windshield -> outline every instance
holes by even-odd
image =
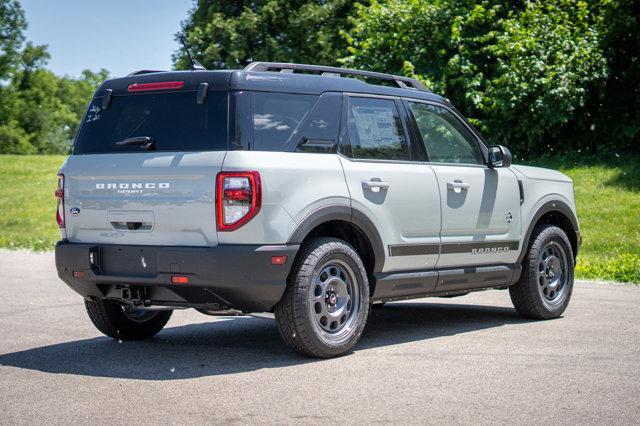
[[[74,154],[114,153],[125,152],[143,152],[146,148],[142,143],[125,144],[122,142],[136,138],[148,138],[153,141],[153,147],[157,151],[214,151],[227,149],[228,91],[210,91],[204,104],[197,104],[195,91],[141,94],[114,96],[108,109],[102,109],[102,98],[93,98],[75,141]]]

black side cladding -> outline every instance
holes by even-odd
[[[371,244],[374,257],[373,273],[377,273],[383,270],[385,259],[385,249],[382,240],[376,227],[368,217],[359,211],[348,206],[342,205],[329,205],[321,208],[311,213],[299,223],[297,227],[289,238],[288,244],[300,244],[311,231],[318,226],[326,222],[335,221],[343,221],[352,223],[364,234]]]
[[[521,251],[517,263],[522,263],[527,252],[527,250],[531,236],[539,220],[544,216],[550,213],[557,213],[569,223],[572,229],[568,236],[570,240],[574,254],[574,257],[577,257],[582,240],[580,234],[578,221],[575,215],[569,206],[560,201],[549,201],[541,206],[535,213],[523,238],[521,246]]]

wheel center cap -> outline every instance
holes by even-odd
[[[335,306],[338,300],[338,295],[336,291],[332,289],[326,293],[325,299],[326,303],[327,303],[332,306]]]

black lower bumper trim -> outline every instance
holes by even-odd
[[[123,299],[122,289],[133,289],[124,294],[140,295],[154,304],[163,305],[206,307],[218,306],[252,312],[269,311],[280,299],[286,286],[286,280],[300,245],[221,245],[213,247],[153,246],[112,245],[60,242],[56,246],[56,265],[59,277],[74,290],[86,298]],[[188,284],[171,284],[172,275],[188,276]],[[273,265],[270,260],[274,256],[288,256],[284,264]]]

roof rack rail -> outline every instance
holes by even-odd
[[[161,72],[164,72],[161,70],[137,70],[139,71],[135,71],[127,75],[128,76],[132,76],[146,74]]]
[[[383,73],[366,71],[326,66],[291,63],[263,62],[252,62],[244,68],[244,71],[257,71],[261,72],[270,71],[276,71],[284,73],[292,73],[295,71],[305,71],[318,73],[322,75],[331,77],[352,76],[359,76],[371,78],[379,80],[394,82],[398,87],[424,91],[428,91],[426,87],[417,79]]]

